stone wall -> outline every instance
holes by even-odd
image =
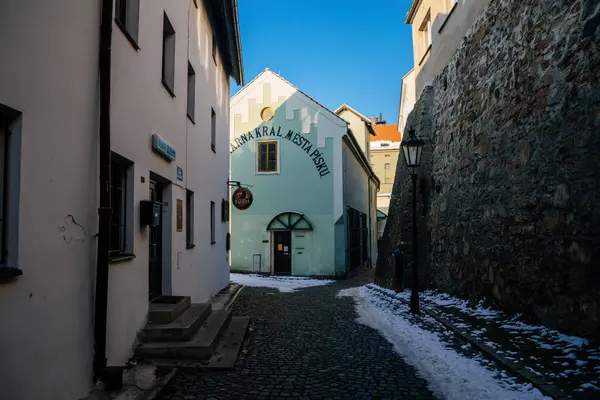
[[[510,312],[521,312],[538,322],[569,332],[595,338],[600,338],[600,183],[600,32],[600,3],[590,0],[494,0],[471,28],[443,73],[436,78],[431,89],[432,101],[422,98],[408,120],[431,119],[433,154],[430,176],[425,176],[431,196],[425,196],[428,237],[421,236],[421,242],[429,242],[425,280],[440,290],[467,297],[487,298]],[[390,207],[390,224],[408,225],[399,216],[410,195],[405,187],[408,183],[407,173],[399,173],[393,190],[399,197]],[[386,227],[384,242],[396,241],[400,227]],[[431,104],[431,111],[423,113],[425,104]],[[427,140],[421,129],[416,128],[418,135]]]

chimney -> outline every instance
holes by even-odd
[[[374,128],[375,124],[376,126],[377,120],[376,116],[372,116],[370,119],[371,123]]]
[[[382,121],[382,114],[380,111],[379,121]]]

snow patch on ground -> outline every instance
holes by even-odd
[[[365,287],[341,290],[337,296],[344,297],[349,296],[355,300],[358,316],[358,322],[377,330],[393,345],[395,350],[408,363],[414,366],[429,383],[431,389],[437,396],[451,400],[476,399],[480,400],[505,399],[549,399],[530,384],[520,384],[509,378],[495,378],[501,375],[473,359],[467,358],[447,346],[436,333],[424,330],[403,316],[408,314],[408,307],[403,304],[396,304],[394,309],[379,300]]]
[[[483,319],[495,319],[501,317],[502,313],[496,310],[483,307],[483,302],[478,303],[477,307],[473,308],[469,306],[469,302],[446,294],[428,290],[420,293],[420,297],[423,301],[432,303],[438,305],[457,309],[466,314]],[[408,298],[411,295],[409,291],[405,291],[398,294],[396,296]],[[391,293],[396,295],[395,291]]]
[[[324,285],[336,282],[332,280],[320,280],[302,277],[294,277],[264,276],[253,274],[246,274],[230,273],[230,281],[246,286],[253,287],[261,287],[278,289],[281,292],[292,292],[298,289]]]

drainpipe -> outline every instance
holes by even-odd
[[[111,57],[112,22],[113,12],[113,0],[102,0],[101,7],[101,19],[99,53],[100,110],[99,121],[99,184],[98,235],[95,292],[94,337],[94,355],[93,366],[94,382],[102,378],[107,365],[106,352],[106,341],[109,259],[111,207],[110,169],[111,161],[110,122]]]

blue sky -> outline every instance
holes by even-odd
[[[368,117],[382,113],[387,123],[397,123],[401,79],[413,66],[411,29],[404,21],[412,0],[242,0],[238,1],[245,80],[250,81],[267,67],[277,73],[325,106],[333,110],[345,102]],[[231,89],[232,96],[241,88],[234,84]]]

